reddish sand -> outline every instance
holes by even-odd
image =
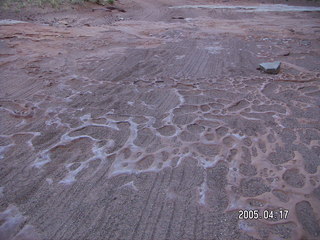
[[[320,28],[320,11],[295,11],[275,12],[273,6],[266,13],[248,9],[248,6],[259,6],[258,1],[217,1],[128,0],[115,4],[125,11],[107,11],[101,6],[89,4],[61,9],[27,9],[19,13],[7,11],[0,12],[0,18],[27,21],[20,23],[0,21],[0,240],[75,239],[155,239],[200,240],[225,239],[308,239],[315,240],[320,238]],[[256,70],[260,62],[282,61],[280,74],[268,75]],[[247,6],[243,9],[171,7],[196,4],[221,6]],[[283,4],[320,7],[318,3],[307,1],[276,1]],[[256,209],[261,219],[238,219],[253,215]],[[271,5],[275,1],[264,1]]]

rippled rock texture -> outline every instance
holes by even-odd
[[[106,24],[98,21],[89,26],[76,22],[74,27],[40,25],[35,23],[19,23],[0,26],[1,71],[0,128],[0,239],[244,239],[320,239],[320,185],[320,83],[320,51],[318,13],[311,12],[305,13],[241,12],[228,9],[167,8],[172,1],[163,2],[137,1],[122,16],[134,19]],[[278,210],[282,208],[289,211],[285,219],[239,220],[239,210]],[[265,75],[256,70],[257,63],[281,59],[282,67],[279,75]],[[275,49],[290,50],[290,57],[273,55]],[[281,22],[271,28],[265,22]],[[178,14],[186,19],[171,19]],[[294,27],[294,32],[287,30]]]

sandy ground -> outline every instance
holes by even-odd
[[[1,11],[0,18],[28,21],[23,23],[0,22],[0,240],[93,239],[156,239],[198,240],[265,239],[320,239],[320,12],[312,11],[275,11],[275,6],[267,6],[268,11],[255,11],[261,1],[241,1],[135,0],[119,2],[116,6],[125,9],[125,13],[116,10],[106,11],[100,6],[88,5],[60,10],[26,10],[18,12]],[[256,69],[259,63],[274,60],[282,61],[280,74],[267,76]],[[264,1],[264,5],[276,3],[319,7],[319,3],[307,1]],[[220,6],[220,9],[182,7],[195,4]],[[257,210],[260,218],[248,220]]]

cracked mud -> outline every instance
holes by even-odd
[[[53,20],[51,15],[44,15],[29,22],[3,23],[0,27],[1,38],[0,137],[0,239],[244,239],[320,239],[320,107],[320,70],[319,9],[301,12],[292,10],[278,12],[268,5],[268,12],[232,9],[232,2],[225,8],[184,8],[192,1],[138,1],[127,3],[126,13],[106,13],[86,11],[69,14],[71,27],[55,24],[43,25]],[[289,210],[288,218],[275,220],[238,220],[239,210],[275,210],[280,208]],[[258,63],[276,59],[283,63],[279,75],[265,75],[256,70]],[[101,14],[108,15],[105,23],[101,22]],[[181,15],[186,19],[171,19]],[[90,22],[90,26],[84,24],[84,20]],[[115,21],[120,16],[125,20]],[[290,55],[280,54],[289,51]]]

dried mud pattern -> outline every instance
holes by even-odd
[[[138,176],[144,172],[160,173],[169,169],[177,169],[192,159],[192,164],[207,172],[199,183],[192,183],[198,192],[194,197],[198,204],[205,206],[218,206],[226,212],[249,208],[262,209],[290,208],[289,218],[280,222],[294,224],[295,228],[290,228],[290,237],[302,233],[299,227],[311,236],[317,236],[319,228],[314,209],[319,208],[319,200],[315,198],[320,179],[317,170],[319,163],[319,130],[315,125],[311,133],[307,132],[312,128],[300,126],[308,121],[305,115],[311,114],[312,119],[318,108],[312,103],[318,100],[297,90],[298,84],[268,82],[264,79],[260,79],[265,86],[261,89],[236,89],[232,83],[236,80],[230,79],[228,87],[218,90],[212,82],[205,89],[194,86],[192,90],[181,90],[164,86],[158,90],[151,87],[140,88],[132,84],[129,89],[119,85],[91,87],[84,99],[82,94],[76,93],[66,101],[60,103],[59,107],[42,108],[48,104],[46,99],[36,103],[35,113],[42,116],[37,124],[44,127],[42,131],[38,132],[28,118],[15,117],[11,113],[28,104],[3,101],[1,107],[4,117],[10,119],[19,119],[19,122],[6,121],[8,134],[3,134],[2,158],[15,161],[22,148],[29,157],[30,165],[35,167],[46,176],[48,184],[72,184],[92,179],[102,168],[107,168],[105,179],[134,174]],[[295,101],[297,95],[303,95],[308,108],[297,113],[297,107],[283,102]],[[306,226],[302,219],[306,218],[304,211],[314,215]],[[273,99],[288,91],[296,92],[280,100]],[[223,107],[217,112],[210,104],[219,102]],[[10,134],[11,129],[15,126],[21,126],[21,132]],[[256,229],[262,224],[272,225],[267,221],[262,223],[255,223]],[[174,199],[178,197],[176,190],[169,194]],[[270,101],[270,104],[256,104],[258,101]],[[134,189],[139,189],[134,181],[130,186]],[[307,201],[303,197],[315,191]],[[252,207],[252,200],[262,202]],[[313,206],[303,210],[306,203]],[[222,165],[224,170],[213,170]],[[194,100],[201,96],[202,101]],[[310,84],[314,89],[319,86]],[[239,101],[239,96],[245,99]],[[245,78],[240,82],[246,82]],[[244,225],[239,227],[245,229]]]
[[[119,41],[119,49],[103,49],[103,41],[97,35],[93,42],[103,50],[81,59],[75,51],[68,61],[57,57],[49,61],[58,69],[49,70],[41,60],[26,64],[23,68],[31,78],[40,79],[43,74],[47,82],[40,84],[36,81],[0,99],[1,128],[0,145],[1,172],[0,205],[1,234],[9,239],[22,234],[41,239],[168,239],[223,239],[315,239],[319,238],[320,174],[319,72],[299,68],[300,74],[283,72],[277,76],[255,75],[246,64],[246,72],[231,65],[248,58],[249,65],[258,59],[251,56],[250,49],[229,63],[233,57],[229,55],[220,61],[228,46],[248,48],[245,41],[237,35],[230,37],[217,35],[216,44],[210,44],[203,39],[209,31],[206,27],[203,32],[191,31],[195,39],[187,38],[191,25],[161,23],[150,26],[142,21],[138,23],[131,22],[107,27],[108,33],[105,37],[112,42],[110,31],[122,39],[128,37],[128,46],[123,47]],[[289,209],[289,219],[274,221],[260,220],[252,221],[238,220],[238,209],[280,209]],[[159,18],[164,12],[141,10],[147,19]],[[150,40],[153,47],[141,45],[141,41],[154,37],[162,39]],[[286,64],[297,71],[296,65]],[[34,36],[50,38],[57,33],[46,36]],[[11,69],[5,68],[4,75]],[[198,18],[191,24],[197,24]],[[153,36],[146,37],[152,31]]]

